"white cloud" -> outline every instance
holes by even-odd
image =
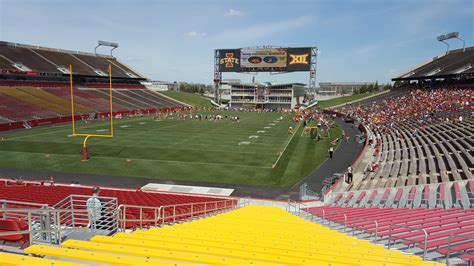
[[[237,10],[231,9],[230,9],[223,15],[226,16],[242,16],[243,14],[243,12]]]
[[[203,32],[190,31],[185,34],[187,37],[194,38],[202,38],[207,36],[207,33]]]

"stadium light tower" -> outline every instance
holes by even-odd
[[[449,33],[437,36],[437,40],[447,45],[447,48],[446,53],[450,52],[449,51],[449,43],[445,42],[446,40],[453,39],[457,39],[463,42],[463,53],[465,50],[465,41],[459,37],[459,32],[453,32]]]
[[[100,40],[99,39],[98,44],[95,48],[95,53],[97,56],[97,48],[101,46],[113,47],[112,48],[110,51],[111,56],[113,57],[113,53],[112,55],[113,50],[119,47],[119,44],[117,43],[110,42],[106,41],[102,41]]]

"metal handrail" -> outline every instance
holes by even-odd
[[[52,233],[56,235],[56,244],[59,244],[61,242],[61,238],[63,231],[68,230],[75,230],[78,228],[61,228],[61,220],[60,213],[69,212],[89,212],[86,210],[79,210],[57,209],[37,209],[17,208],[11,209],[1,209],[2,212],[22,212],[26,213],[28,225],[28,230],[18,231],[4,232],[0,233],[0,235],[7,235],[24,234],[29,233],[29,244],[31,245],[33,242],[33,235],[36,234],[48,233],[48,234]],[[33,221],[32,216],[37,214],[41,216],[47,215],[48,218],[50,214],[54,214],[53,215],[54,224],[49,224],[51,229],[33,229],[32,223]],[[84,230],[84,227],[79,229]]]
[[[227,200],[217,201],[199,202],[195,202],[191,203],[167,205],[163,206],[162,219],[162,221],[163,225],[166,221],[165,214],[165,209],[173,207],[173,215],[166,218],[173,218],[173,223],[176,223],[176,218],[182,217],[186,217],[187,215],[191,214],[191,219],[193,219],[196,213],[197,214],[206,214],[210,212],[216,212],[216,211],[228,209],[227,204],[228,201],[232,204],[228,207],[232,207],[238,205],[238,200],[236,199],[229,199]],[[182,207],[184,206],[190,206],[191,208],[191,212],[182,214],[176,215],[176,207]],[[204,210],[195,212],[193,208],[195,204],[196,205],[203,205],[204,203]],[[207,204],[214,205],[214,209],[207,209]],[[218,205],[220,203],[224,203],[224,207],[219,208]]]
[[[59,214],[63,221],[68,221],[72,227],[82,226],[90,224],[91,228],[94,232],[100,232],[97,230],[108,230],[115,231],[118,226],[118,221],[116,220],[116,216],[118,200],[114,197],[109,197],[97,196],[101,203],[101,210],[100,208],[101,215],[100,219],[92,221],[90,218],[89,213],[85,214],[86,213],[68,212]],[[54,205],[55,209],[87,210],[87,200],[92,197],[89,195],[83,195],[71,194],[66,197]],[[102,215],[103,212],[106,215]]]
[[[196,213],[197,214],[207,214],[211,212],[216,212],[216,211],[228,209],[227,206],[227,202],[231,202],[231,205],[229,207],[237,206],[239,200],[235,199],[229,199],[227,200],[219,201],[197,202],[181,204],[165,205],[161,207],[163,207],[162,216],[162,226],[165,223],[167,218],[173,218],[173,223],[176,223],[176,218],[183,217],[185,217],[191,214],[191,219],[193,219]],[[182,214],[176,215],[176,207],[182,207],[184,206],[190,206],[191,208],[191,212]],[[166,208],[170,208],[173,207],[173,215],[168,217],[165,217],[165,210]],[[193,208],[194,206],[195,205],[204,205],[204,210],[202,211],[195,212]],[[214,205],[214,209],[207,209],[208,204]],[[218,204],[220,203],[224,203],[224,207],[219,209]]]
[[[371,232],[363,227],[359,227],[353,223],[352,224],[350,227],[353,228],[351,229],[356,229],[372,234],[370,235],[374,235],[374,243],[377,243],[378,241],[378,224],[377,220],[369,220],[364,218],[354,217],[349,217],[349,222],[353,221],[370,222],[374,222],[375,227],[375,231]],[[355,234],[354,230],[353,231],[353,235]]]
[[[452,238],[456,237],[461,238],[468,239],[466,240],[472,239],[470,240],[474,239],[471,232],[471,234],[455,234],[449,235],[448,240],[448,244],[446,258],[446,264],[449,265],[449,258],[451,254],[451,242]],[[463,251],[459,251],[458,253],[467,254],[469,254],[469,252],[464,250]],[[454,245],[456,245],[455,243]]]
[[[155,227],[162,226],[170,219],[172,219],[172,223],[175,223],[183,217],[189,216],[192,219],[208,213],[237,207],[238,203],[238,199],[226,199],[228,200],[185,203],[176,204],[159,206],[151,206],[133,205],[123,204],[119,205],[117,214],[118,216],[118,222],[122,230],[126,230],[126,222],[133,222],[138,223],[140,230],[146,225],[150,225],[151,222]],[[128,218],[126,217],[127,209],[138,209],[139,215],[138,219]],[[176,213],[178,207],[190,207],[190,211],[186,213],[180,214]],[[152,219],[144,219],[144,210],[151,210],[154,214]],[[166,215],[165,210],[172,208],[173,210],[172,215]],[[204,206],[204,210],[196,210],[194,206]],[[223,207],[217,207],[222,203]],[[208,205],[212,205],[210,209]]]
[[[139,228],[142,230],[143,226],[144,221],[145,223],[154,222],[155,226],[158,226],[163,206],[155,207],[157,206],[145,206],[137,205],[121,204],[120,206],[119,204],[117,215],[118,213],[118,223],[122,225],[122,230],[126,230],[126,223],[129,222],[139,222]],[[126,212],[127,208],[130,209],[139,209],[139,219],[130,219],[126,217]],[[153,219],[143,219],[143,210],[146,209],[151,209],[154,213],[155,214]]]
[[[427,250],[428,233],[427,233],[426,229],[419,227],[407,226],[395,224],[390,224],[392,225],[389,225],[388,247],[389,249],[391,245],[391,239],[394,238],[398,239],[399,240],[404,240],[413,242],[417,243],[411,239],[407,238],[397,237],[392,235],[393,229],[391,228],[395,227],[398,228],[413,229],[413,231],[421,231],[424,233],[423,250],[423,259],[425,259],[426,258]]]

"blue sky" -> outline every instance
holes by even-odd
[[[0,39],[6,41],[91,52],[99,39],[116,42],[121,46],[114,52],[117,57],[148,77],[157,80],[211,83],[213,72],[213,48],[234,48],[260,45],[299,46],[317,46],[320,50],[317,81],[372,81],[387,82],[394,76],[443,52],[445,47],[435,39],[437,35],[458,30],[468,47],[474,44],[474,0],[421,0],[321,1],[299,0],[288,1],[252,0],[224,1],[214,0],[193,1],[189,0],[145,1],[93,0],[0,0]],[[259,74],[256,79],[261,81],[298,82],[308,83],[307,73],[293,73],[282,75]],[[223,78],[240,78],[246,81],[252,80],[250,75],[225,74]],[[461,41],[451,40],[451,48],[461,47]]]

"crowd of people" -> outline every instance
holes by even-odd
[[[423,124],[439,121],[450,121],[455,122],[463,119],[462,114],[471,114],[474,100],[474,90],[470,89],[431,88],[427,89],[423,88],[415,88],[400,96],[363,106],[359,105],[350,105],[339,108],[338,111],[344,113],[361,121],[389,127],[393,123],[402,123],[409,122]]]

